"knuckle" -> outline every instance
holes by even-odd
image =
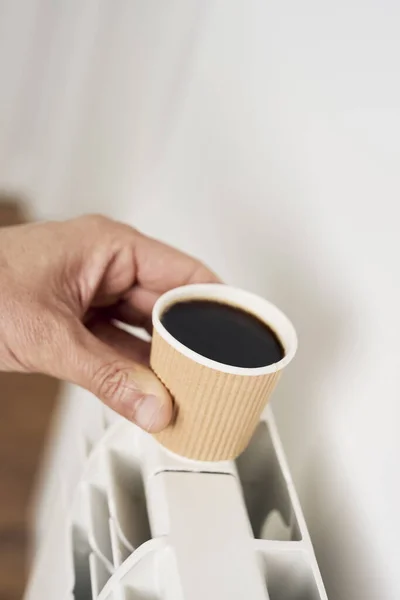
[[[140,393],[133,380],[131,370],[127,370],[117,361],[111,363],[107,363],[101,366],[94,374],[95,390],[97,395],[112,408],[118,412],[124,412],[126,395],[129,393],[132,402],[132,393]]]
[[[111,219],[99,213],[92,213],[81,217],[82,221],[88,226],[92,227],[101,228],[105,226],[107,224],[111,223],[113,221]]]

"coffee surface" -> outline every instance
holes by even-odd
[[[279,339],[270,327],[253,315],[243,310],[230,305],[208,300],[190,300],[176,303],[167,309],[161,317],[161,322],[171,335],[188,348],[205,357],[226,365],[249,368],[263,367],[280,361],[284,356],[284,349]]]

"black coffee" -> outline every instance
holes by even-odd
[[[224,364],[238,367],[253,368],[265,366],[278,362],[284,357],[284,349],[279,339],[270,327],[251,314],[233,306],[213,301],[201,300],[193,300],[174,304],[164,312],[161,318],[162,324],[173,337],[190,349],[205,357]]]

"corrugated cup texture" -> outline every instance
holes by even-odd
[[[223,372],[202,365],[184,355],[171,346],[154,329],[151,354],[151,367],[173,396],[177,411],[175,421],[165,430],[154,437],[168,449],[182,456],[192,459],[208,461],[217,461],[234,459],[246,448],[259,421],[262,412],[279,378],[281,371],[260,375],[246,375]]]

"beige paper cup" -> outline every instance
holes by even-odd
[[[277,307],[254,294],[222,284],[196,284],[173,289],[160,297],[153,310],[153,336],[151,352],[151,367],[170,392],[176,404],[176,416],[173,423],[155,437],[165,447],[176,454],[192,459],[206,461],[217,461],[234,459],[246,448],[259,421],[262,412],[284,368],[292,360],[297,348],[296,332],[290,321]],[[219,363],[203,356],[188,348],[178,341],[166,330],[161,321],[163,313],[174,303],[196,299],[211,300],[241,308],[254,315],[271,327],[282,343],[285,353],[284,359],[274,364],[257,368],[241,368]]]

